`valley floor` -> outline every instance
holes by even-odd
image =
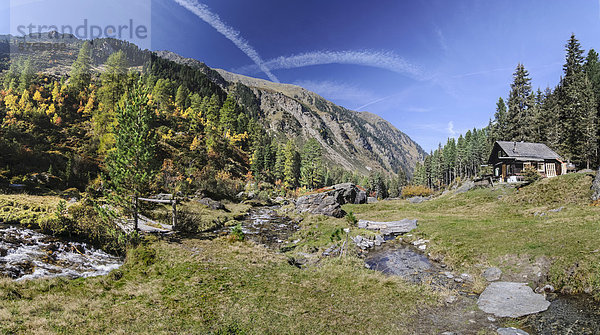
[[[329,333],[384,334],[392,333],[423,334],[462,330],[462,333],[494,333],[488,328],[476,330],[463,324],[468,323],[466,315],[478,309],[474,304],[447,305],[446,299],[451,292],[440,292],[427,285],[415,285],[398,278],[366,269],[362,260],[353,254],[346,257],[314,257],[339,240],[340,230],[349,226],[345,220],[319,216],[304,216],[298,232],[289,239],[291,247],[280,253],[249,242],[230,242],[225,238],[147,238],[142,245],[128,251],[126,265],[105,277],[72,280],[60,279],[22,281],[0,280],[0,332],[6,333],[176,333],[325,334]],[[600,243],[597,238],[600,232],[600,208],[589,205],[591,177],[581,173],[537,182],[518,191],[512,188],[477,189],[461,194],[448,194],[420,204],[411,204],[406,200],[384,201],[367,205],[345,205],[344,209],[355,214],[357,218],[382,221],[416,217],[420,224],[411,239],[423,238],[430,240],[427,249],[433,259],[439,259],[455,272],[467,272],[475,277],[473,289],[477,294],[486,286],[480,275],[487,266],[499,266],[504,272],[502,280],[529,282],[533,287],[549,283],[566,293],[587,292],[598,296],[600,292]],[[293,264],[302,257],[309,259],[301,270]],[[499,325],[519,324],[522,320],[500,320]],[[431,322],[435,312],[447,327]],[[352,228],[350,236],[368,233],[357,228]]]

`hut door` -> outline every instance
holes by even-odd
[[[553,163],[546,163],[546,176],[549,177],[553,177],[557,176],[556,171],[556,165]]]

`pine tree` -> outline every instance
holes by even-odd
[[[91,81],[91,45],[89,41],[85,41],[79,51],[78,57],[75,61],[72,66],[70,75],[71,77],[70,85],[76,93],[77,92],[82,91],[88,87]]]
[[[158,110],[161,112],[167,111],[170,103],[171,103],[172,93],[172,84],[170,80],[161,78],[156,81],[156,82],[152,91],[152,95],[153,99],[157,104]]]
[[[284,177],[285,159],[285,155],[284,148],[282,145],[278,145],[277,147],[275,164],[274,167],[274,172],[273,170],[275,180],[278,180],[283,181]]]
[[[224,102],[222,107],[219,112],[220,117],[219,122],[219,126],[224,130],[236,130],[237,110],[236,110],[237,106],[233,95],[229,95]]]
[[[119,51],[110,55],[105,64],[105,71],[101,74],[100,78],[102,85],[99,91],[99,96],[103,111],[108,112],[114,111],[117,103],[124,94],[126,86],[126,77],[128,69],[128,63],[122,50]]]
[[[19,70],[17,61],[13,59],[13,60],[10,61],[10,65],[8,70],[5,74],[3,80],[3,86],[5,90],[10,90],[8,89],[16,90],[19,85],[18,86],[18,81],[19,77],[18,72]]]
[[[311,138],[304,144],[303,149],[301,163],[301,185],[311,189],[316,188],[322,185],[322,167],[322,156],[321,147],[317,140],[313,138]]]
[[[288,140],[284,150],[284,170],[283,168],[284,179],[283,181],[286,188],[290,189],[294,188],[298,186],[298,182],[300,171],[300,162],[299,155],[292,140]]]
[[[445,184],[448,185],[452,184],[456,177],[456,170],[457,152],[456,143],[454,138],[449,138],[446,144],[443,149],[443,153],[445,165]]]
[[[197,92],[191,95],[190,102],[190,108],[188,109],[190,112],[188,116],[189,120],[190,131],[193,133],[199,133],[204,129],[203,111],[205,110],[204,101]]]
[[[377,173],[371,173],[368,179],[369,179],[369,189],[370,191],[375,193],[377,199],[384,199],[388,197],[388,193],[387,188],[386,181],[385,179],[380,172],[375,172]]]
[[[185,85],[180,85],[177,90],[175,98],[175,102],[176,106],[180,108],[182,110],[184,110],[188,108],[190,103],[189,91]]]
[[[115,134],[115,146],[113,151],[109,152],[107,159],[107,168],[110,179],[111,198],[118,204],[134,213],[137,213],[137,198],[147,192],[156,172],[154,167],[155,155],[156,135],[152,125],[154,112],[149,108],[148,99],[148,91],[139,81],[127,94],[123,106],[116,109],[116,117],[118,124]],[[135,227],[137,231],[137,216],[134,216]],[[129,199],[133,195],[133,202]]]
[[[31,59],[26,59],[28,60],[23,61],[23,63],[20,70],[21,72],[19,80],[18,91],[22,92],[29,89],[32,83],[35,73]]]
[[[419,162],[417,162],[415,168],[411,182],[412,185],[420,185],[425,186],[427,185],[425,168],[423,164]]]
[[[258,180],[263,180],[264,176],[265,169],[264,164],[264,147],[261,145],[256,145],[251,160],[251,169],[255,178]]]
[[[221,104],[219,99],[217,95],[213,94],[207,102],[206,107],[206,119],[211,128],[208,129],[217,129],[219,126],[219,117],[220,119],[219,111]]]

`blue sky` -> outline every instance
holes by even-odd
[[[600,49],[600,0],[552,1],[346,1],[201,0],[133,0],[152,8],[150,19],[142,16],[140,21],[151,20],[151,43],[146,47],[156,50],[168,50],[203,61],[209,66],[282,82],[299,84],[349,109],[364,110],[378,114],[409,135],[428,151],[450,136],[456,136],[470,128],[485,126],[492,115],[498,98],[507,96],[514,68],[521,61],[529,71],[535,88],[557,85],[564,60],[564,46],[571,33],[575,33],[585,49]],[[112,1],[72,0],[12,0],[12,2],[32,2],[44,16],[76,21],[72,10],[67,13],[60,8],[71,2],[84,7],[106,6]],[[115,15],[140,16],[138,9],[114,9],[107,11],[95,10],[86,12],[85,16],[100,22],[113,20]],[[48,5],[52,3],[61,3],[58,7]],[[7,30],[5,23],[0,29]]]

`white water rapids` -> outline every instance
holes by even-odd
[[[109,254],[101,250],[90,247],[84,243],[64,241],[32,230],[14,227],[0,226],[0,276],[8,277],[18,280],[32,279],[43,277],[53,277],[62,276],[72,278],[105,275],[114,269],[120,267],[123,262],[120,258]]]

